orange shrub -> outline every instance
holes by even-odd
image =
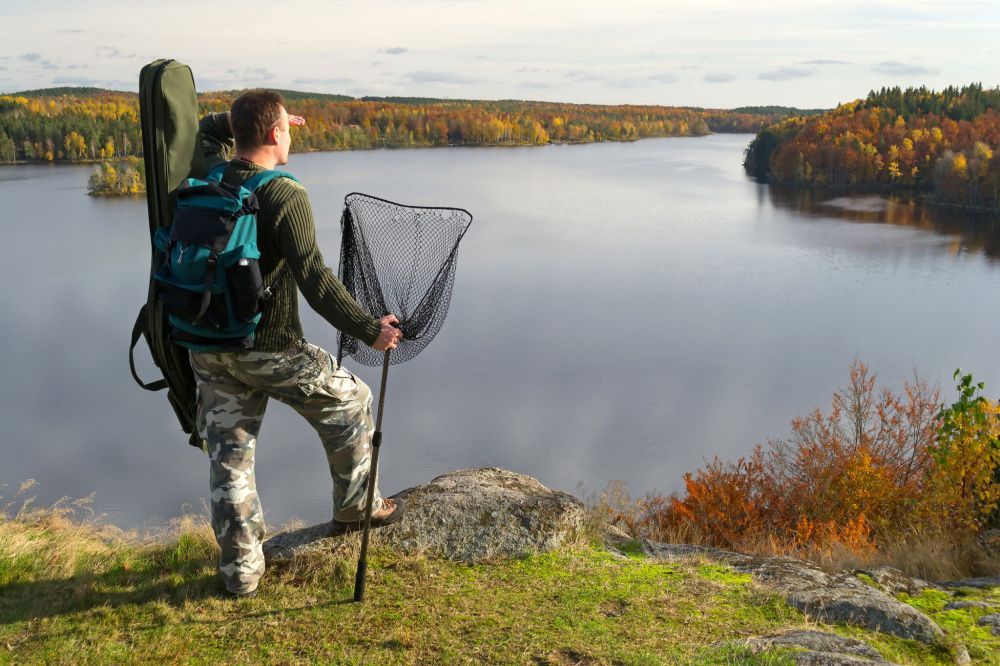
[[[979,530],[1000,520],[1000,405],[979,395],[984,385],[972,383],[971,374],[960,377],[957,402],[942,407],[938,390],[917,379],[905,385],[902,394],[876,388],[876,376],[859,360],[851,366],[849,384],[835,393],[828,416],[818,410],[792,421],[790,438],[755,446],[751,454],[732,463],[716,458],[702,469],[684,475],[685,493],[665,496],[654,493],[633,502],[619,483],[600,500],[605,519],[621,525],[633,534],[657,540],[679,540],[750,552],[795,554],[815,559],[845,553],[863,560],[881,553],[892,553],[928,539],[952,547],[964,547]]]
[[[835,393],[828,416],[818,409],[793,421],[791,438],[770,442],[767,449],[757,444],[750,456],[731,463],[716,459],[702,469],[684,476],[685,493],[664,498],[652,494],[636,504],[636,513],[629,521],[636,532],[680,530],[700,535],[700,540],[721,547],[745,549],[767,543],[769,548],[791,553],[817,547],[837,547],[860,553],[871,551],[882,540],[914,527],[932,459],[930,452],[940,425],[939,391],[917,378],[899,394],[886,389],[876,390],[876,376],[858,360],[851,367],[849,384]]]

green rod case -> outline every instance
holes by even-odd
[[[147,65],[140,71],[140,117],[147,195],[151,256],[150,277],[155,269],[154,260],[153,234],[160,228],[170,226],[173,217],[175,190],[190,175],[203,176],[204,166],[198,133],[199,113],[193,76],[189,67],[175,60],[161,59]],[[192,446],[203,448],[196,426],[196,386],[187,350],[172,341],[169,323],[156,294],[156,283],[150,279],[147,300],[140,310],[132,331],[129,361],[133,377],[142,388],[152,391],[167,389],[167,398]],[[133,355],[139,337],[145,338],[155,364],[164,378],[147,383],[142,381],[136,372]]]

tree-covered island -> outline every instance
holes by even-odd
[[[828,112],[808,117],[789,117],[763,128],[746,150],[744,165],[748,173],[767,182],[797,185],[870,190],[900,189],[916,192],[932,202],[979,209],[1000,210],[1000,87],[985,90],[980,83],[959,88],[949,87],[939,92],[924,88],[886,88],[870,92],[865,99],[843,104]]]

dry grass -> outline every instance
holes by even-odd
[[[946,535],[930,530],[915,530],[905,537],[896,536],[880,541],[875,549],[860,552],[836,542],[822,544],[794,543],[767,535],[747,535],[728,549],[743,553],[770,556],[790,556],[808,560],[830,570],[854,570],[885,565],[895,567],[910,576],[930,580],[950,580],[978,576],[1000,575],[1000,560],[991,556],[976,541],[968,540],[957,544]],[[705,546],[714,546],[710,536],[702,533],[692,524],[663,524],[649,508],[663,505],[662,496],[648,495],[643,498],[631,498],[623,481],[613,481],[600,495],[587,497],[589,521],[594,524],[607,523],[621,528],[632,538],[667,543],[680,543]]]

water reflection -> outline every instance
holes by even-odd
[[[992,261],[1000,261],[1000,214],[921,205],[914,196],[907,194],[847,194],[814,188],[797,188],[788,186],[759,184],[758,203],[763,203],[765,195],[773,208],[793,211],[801,217],[831,219],[860,223],[891,225],[932,232],[951,240],[946,246],[953,257],[963,253],[981,253]]]
[[[462,250],[448,321],[432,346],[390,375],[381,476],[389,493],[462,467],[499,466],[532,475],[561,490],[597,492],[611,479],[624,479],[633,493],[682,490],[682,476],[717,454],[731,459],[746,454],[754,443],[788,435],[788,420],[830,400],[855,356],[867,361],[892,388],[918,372],[945,385],[956,366],[972,370],[992,389],[1000,385],[1000,351],[995,342],[1000,313],[988,306],[1000,291],[997,243],[989,236],[993,221],[879,197],[786,192],[747,181],[739,162],[747,136],[718,136],[543,148],[410,150],[296,155],[291,169],[308,187],[316,214],[318,243],[329,260],[337,262],[342,197],[354,189],[409,203],[462,205],[477,216]],[[0,167],[0,224],[14,240],[0,246],[0,369],[0,423],[0,496],[30,477],[38,479],[38,504],[96,493],[95,509],[125,528],[201,507],[209,484],[204,456],[187,445],[162,394],[142,392],[132,382],[125,353],[137,306],[146,298],[149,251],[145,203],[140,199],[92,199],[84,195],[90,168]],[[292,518],[326,520],[330,509],[330,480],[316,435],[292,409],[271,404],[259,439],[257,484],[271,526]],[[305,332],[315,343],[334,348],[334,330],[302,303]],[[379,385],[379,369],[349,366],[373,387]],[[140,376],[156,378],[149,359],[139,353]],[[45,271],[25,247],[46,249]]]

